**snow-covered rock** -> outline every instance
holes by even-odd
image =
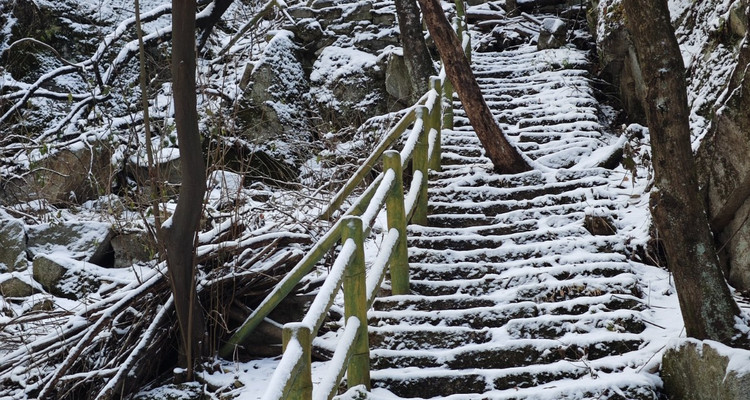
[[[23,221],[12,218],[6,214],[0,213],[0,272],[10,271],[22,269],[26,266],[26,255],[25,251],[26,247],[25,232]]]
[[[663,356],[662,375],[666,391],[671,398],[680,399],[703,400],[745,400],[750,392],[750,351],[731,348],[720,343],[711,341],[700,341],[692,339],[682,339],[673,343]]]
[[[111,243],[114,253],[114,268],[126,268],[137,262],[145,262],[151,260],[156,252],[153,242],[148,239],[146,232],[129,232],[112,237]]]
[[[248,91],[247,97],[250,107],[241,114],[247,125],[246,135],[252,140],[261,141],[281,135],[291,135],[306,131],[306,103],[302,97],[308,90],[308,82],[304,71],[299,47],[294,41],[294,34],[289,31],[279,31],[268,44],[261,59],[254,65],[250,78],[251,84]]]
[[[547,18],[542,21],[542,25],[537,44],[538,49],[559,48],[565,45],[568,31],[567,25],[563,20],[556,18]]]
[[[340,128],[345,126],[356,125],[373,116],[383,114],[386,110],[386,105],[384,101],[387,97],[384,83],[385,73],[380,57],[364,51],[346,47],[330,46],[323,49],[314,64],[310,78],[311,82],[310,96],[312,103],[316,105],[322,118],[334,128]]]
[[[5,297],[26,297],[31,295],[37,291],[29,284],[23,280],[15,276],[11,276],[1,282],[0,283],[0,296]]]
[[[65,252],[71,258],[97,264],[103,264],[112,253],[110,241],[113,234],[111,224],[102,222],[86,221],[64,221],[66,222],[46,223],[27,227],[28,243],[28,251],[31,257],[35,257],[56,252]]]
[[[33,262],[33,274],[34,280],[40,283],[45,290],[54,295],[71,299],[79,299],[87,294],[97,290],[101,282],[97,280],[95,275],[90,273],[86,268],[85,262],[73,259],[67,257],[65,253],[55,253],[47,255],[41,255],[35,258]]]

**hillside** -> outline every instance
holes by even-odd
[[[411,294],[393,296],[387,279],[369,314],[373,392],[342,388],[340,398],[659,399],[666,396],[660,368],[663,353],[684,336],[676,295],[648,209],[653,180],[648,129],[640,99],[645,89],[619,0],[579,1],[503,0],[466,4],[474,74],[499,126],[534,170],[514,175],[494,172],[457,96],[453,98],[455,126],[442,128],[442,170],[429,172],[429,224],[408,226]],[[0,4],[0,113],[0,395],[0,399],[153,398],[261,398],[279,362],[282,323],[299,320],[335,263],[332,256],[324,257],[255,336],[230,359],[206,359],[197,384],[172,383],[179,340],[159,232],[176,208],[181,177],[170,76],[171,6],[163,2],[145,0],[140,3],[144,46],[140,50],[132,1],[17,0]],[[199,1],[198,26],[198,112],[208,188],[196,248],[198,299],[209,317],[210,347],[213,354],[335,222],[318,217],[341,187],[421,95],[412,91],[392,1],[315,0],[307,3]],[[694,2],[670,0],[669,6],[687,69],[692,141],[708,213],[727,276],[744,308],[743,292],[750,289],[747,228],[750,168],[742,155],[748,146],[744,88],[748,60],[746,0]],[[339,295],[314,346],[313,382],[327,377],[327,363],[343,333],[343,301]],[[368,267],[389,233],[381,214],[367,239]],[[335,215],[341,215],[381,170],[378,165]],[[748,357],[743,351],[719,348],[728,359]],[[400,151],[410,146],[406,134],[393,145]],[[427,42],[438,68],[441,62],[429,36]],[[457,16],[454,4],[443,3],[447,16]],[[539,35],[562,24],[566,31]]]

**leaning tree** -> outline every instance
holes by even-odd
[[[687,335],[699,339],[709,339],[732,345],[741,312],[731,295],[721,270],[704,206],[699,193],[696,168],[691,148],[689,118],[684,62],[670,20],[667,0],[624,0],[627,27],[631,33],[646,86],[645,103],[652,147],[655,188],[651,194],[651,209],[655,224],[663,241],[670,269],[673,274]]]
[[[452,83],[459,98],[463,104],[470,122],[483,146],[488,157],[492,162],[496,170],[505,173],[516,173],[526,171],[531,168],[514,146],[510,144],[497,124],[490,110],[483,97],[479,86],[474,76],[459,39],[446,17],[439,0],[419,0],[428,30],[435,43],[445,67],[447,77]]]

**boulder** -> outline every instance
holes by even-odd
[[[412,90],[411,78],[403,56],[392,52],[388,57],[385,79],[386,90],[389,95],[402,102],[408,102],[410,98]]]
[[[298,19],[295,24],[287,29],[294,33],[295,37],[301,41],[303,47],[308,48],[311,50],[316,50],[322,47],[325,42],[320,40],[325,36],[323,30],[319,22],[313,18]]]
[[[355,49],[330,46],[323,49],[314,64],[310,78],[311,82],[310,99],[317,108],[322,119],[330,124],[327,128],[337,130],[346,127],[357,126],[370,117],[383,114],[389,110],[385,101],[388,97],[385,86],[385,69],[380,58],[370,53]]]
[[[95,274],[91,273],[86,267],[86,262],[69,258],[63,253],[55,253],[47,255],[41,255],[35,258],[33,262],[33,274],[34,280],[41,284],[44,289],[53,295],[67,298],[75,300],[79,299],[90,293],[94,292],[99,288],[100,283]]]
[[[605,81],[610,82],[617,92],[617,96],[620,100],[623,108],[628,115],[630,122],[646,125],[646,115],[642,104],[646,90],[636,52],[631,40],[629,32],[624,25],[625,17],[622,5],[617,2],[610,5],[604,4],[600,5],[600,0],[590,0],[589,10],[587,17],[591,31],[595,34],[599,59],[599,74]],[[603,10],[608,10],[602,16],[598,13]]]
[[[287,8],[287,12],[294,20],[298,20],[311,18],[315,18],[315,11],[311,8],[304,5],[298,4]]]
[[[748,18],[746,14],[746,10],[748,6],[748,0],[741,0],[733,3],[730,9],[728,20],[728,24],[732,34],[739,38],[744,38],[748,30]]]
[[[300,47],[293,42],[294,34],[286,30],[281,30],[271,39],[259,61],[254,66],[251,73],[246,98],[247,108],[240,111],[239,116],[245,123],[247,136],[254,142],[261,142],[284,135],[299,136],[301,132],[307,132],[307,105],[304,96],[309,87],[303,67]]]
[[[11,277],[7,279],[0,282],[0,294],[4,297],[27,297],[37,292],[32,286],[24,281],[17,277]]]
[[[102,222],[86,221],[67,221],[63,222],[49,223],[29,226],[27,230],[28,241],[27,249],[31,257],[58,252],[65,252],[72,258],[104,266],[111,264],[112,251],[111,240],[113,233],[111,224]]]
[[[541,50],[546,49],[563,47],[567,42],[567,37],[568,29],[567,25],[563,20],[556,18],[546,18],[542,21],[542,25],[538,39],[537,48]]]
[[[738,289],[745,290],[750,289],[750,229],[745,222],[750,214],[750,160],[747,156],[750,152],[750,116],[746,111],[750,105],[750,71],[746,71],[745,67],[750,61],[750,47],[744,45],[740,51],[738,66],[729,83],[729,96],[716,113],[710,130],[702,142],[697,154],[697,165],[700,185],[707,202],[707,209],[711,226],[720,243],[728,242],[721,255],[726,264],[725,269],[729,270],[729,282]]]
[[[180,165],[179,150],[177,147],[164,147],[155,152],[154,157],[155,167],[158,171],[158,181],[168,183],[159,188],[159,192],[163,192],[169,195],[174,195],[178,193],[178,188],[182,181],[182,174]],[[128,158],[126,166],[126,171],[129,176],[133,178],[138,185],[144,188],[148,196],[148,190],[152,190],[149,175],[149,168],[146,154],[137,154]]]
[[[747,367],[750,363],[750,351],[731,348],[717,342],[709,341],[699,341],[692,339],[684,339],[675,343],[665,353],[663,357],[661,376],[664,382],[664,389],[669,398],[676,399],[705,400],[744,400],[750,398],[750,371]]]
[[[27,266],[26,249],[25,226],[22,220],[15,219],[4,213],[0,213],[0,272],[4,272],[24,269]]]
[[[79,142],[67,148],[56,150],[43,150],[43,154],[32,156],[31,174],[26,175],[25,179],[15,179],[4,184],[3,192],[0,196],[0,202],[11,204],[39,199],[44,199],[53,204],[79,204],[97,197],[109,189],[113,172],[110,164],[111,150],[109,146],[103,142],[85,143]]]
[[[138,231],[119,234],[113,237],[111,241],[112,248],[114,252],[114,268],[125,268],[129,267],[135,263],[142,262],[146,262],[152,260],[157,251],[154,243],[149,237],[147,232]]]

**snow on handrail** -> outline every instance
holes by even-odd
[[[400,232],[395,228],[391,228],[381,244],[379,253],[370,268],[370,273],[367,278],[366,285],[367,289],[366,289],[368,305],[368,309],[372,306],[385,274],[386,267],[388,266],[391,257],[400,237]]]
[[[330,270],[326,279],[315,298],[302,322],[305,325],[310,328],[312,335],[315,336],[326,316],[329,309],[333,303],[334,299],[340,288],[346,267],[350,262],[354,255],[356,250],[356,244],[353,239],[348,239],[344,244],[339,254]]]
[[[282,398],[291,391],[291,387],[295,377],[299,375],[304,366],[304,356],[305,350],[298,337],[292,337],[286,345],[282,358],[274,372],[270,381],[267,389],[261,400],[272,400]]]
[[[346,370],[346,365],[352,355],[353,349],[353,345],[356,339],[361,323],[357,317],[352,316],[346,322],[345,327],[337,345],[332,358],[327,364],[326,373],[321,380],[319,386],[313,388],[313,400],[327,400],[331,398],[336,394],[340,382]]]
[[[369,232],[370,227],[374,224],[375,219],[383,208],[388,194],[395,181],[395,173],[391,168],[383,172],[383,178],[368,206],[361,216],[364,225],[367,231],[365,235],[366,237]]]
[[[405,198],[405,205],[407,220],[412,216],[416,209],[416,205],[421,185],[422,171],[415,171],[411,186]]]

